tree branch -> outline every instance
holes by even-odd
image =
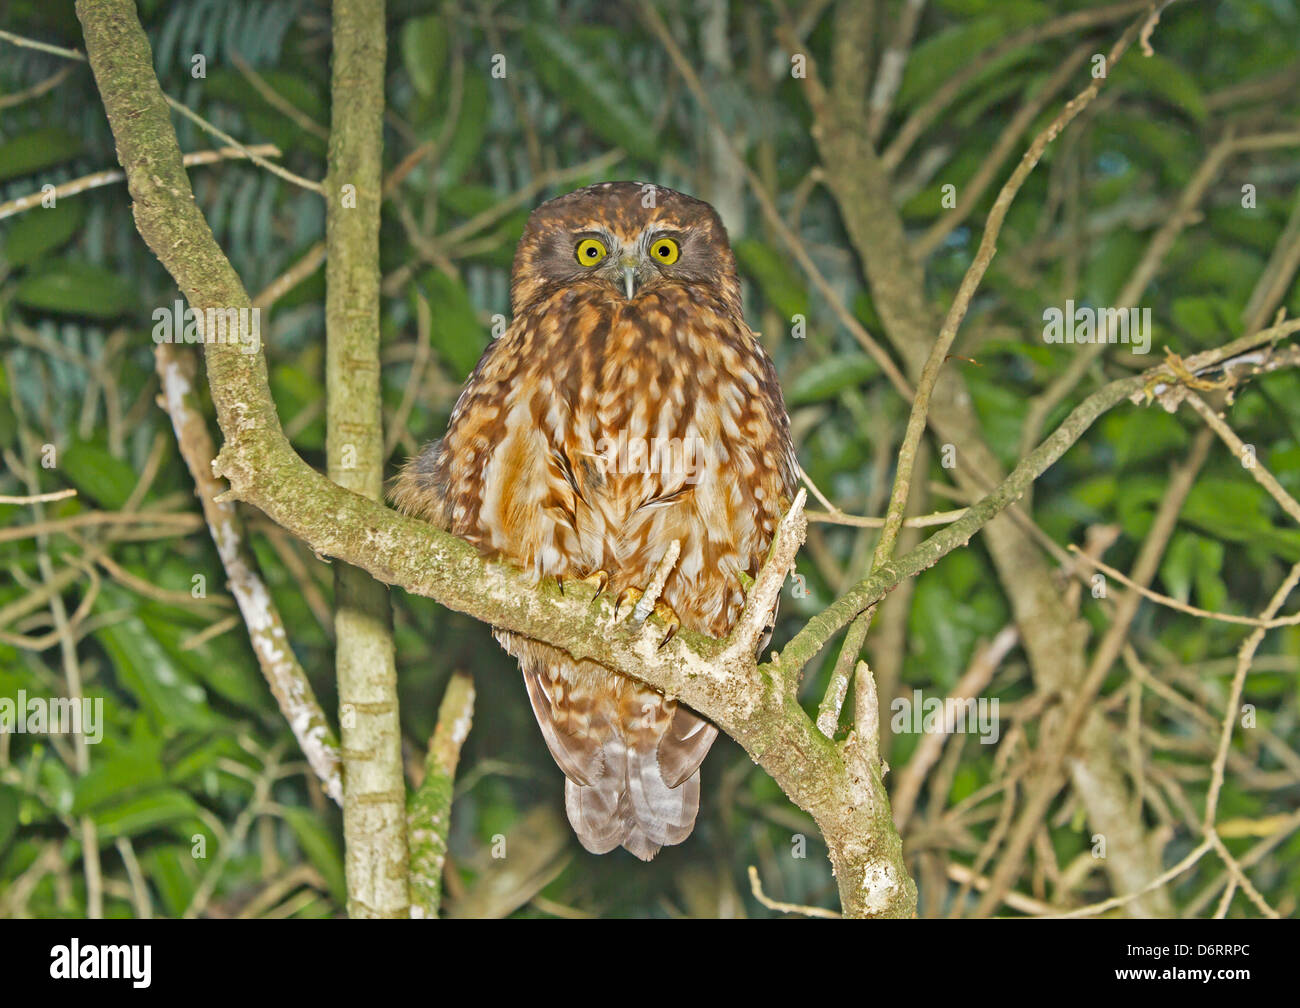
[[[231,501],[218,502],[222,484],[212,475],[211,464],[215,452],[207,426],[194,401],[193,390],[197,369],[193,351],[162,343],[154,349],[162,391],[159,401],[171,419],[180,452],[195,482],[196,493],[246,627],[257,660],[280,709],[327,795],[341,806],[343,797],[338,740],[318,703],[309,679],[294,655],[282,619],[261,576],[247,538],[245,526]]]
[[[334,0],[332,26],[331,120],[326,200],[326,440],[329,476],[336,484],[374,501],[382,500],[384,460],[379,363],[379,233],[382,196],[382,133],[386,44],[383,0]],[[354,565],[334,565],[334,624],[343,757],[345,862],[350,916],[402,917],[409,916],[406,793],[403,772],[392,615],[387,589]]]
[[[475,701],[475,691],[472,679],[464,673],[455,673],[449,682],[439,709],[438,721],[427,754],[424,779],[412,795],[408,807],[408,829],[410,858],[411,917],[434,918],[438,916],[442,894],[442,878],[446,856],[456,771],[462,746],[471,728]]]

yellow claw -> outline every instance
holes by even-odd
[[[661,601],[655,604],[654,612],[657,617],[668,626],[668,631],[658,645],[658,649],[662,649],[675,635],[682,623],[672,607]]]
[[[602,570],[598,570],[580,580],[596,589],[593,597],[593,602],[603,594],[609,583],[610,577],[607,571]]]
[[[681,621],[673,608],[661,600],[656,602],[651,611],[642,605],[644,592],[636,588],[629,587],[624,589],[619,595],[615,605],[614,621],[619,621],[626,605],[630,607],[628,613],[634,625],[639,625],[653,612],[654,616],[668,627],[668,631],[657,647],[662,648],[671,640],[680,627]]]
[[[636,605],[640,600],[643,594],[641,590],[630,587],[622,589],[615,602],[614,617],[614,622],[619,622],[625,603],[630,603],[630,612],[635,612]]]
[[[557,582],[561,595],[565,595],[565,582],[574,580],[588,585],[594,588],[593,603],[605,590],[609,582],[609,574],[603,570],[597,570],[591,574],[578,579],[558,577]]]

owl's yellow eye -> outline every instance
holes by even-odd
[[[680,251],[677,242],[669,238],[662,237],[655,240],[650,247],[650,254],[657,261],[666,265],[671,265],[679,259]]]
[[[607,255],[607,249],[601,241],[591,238],[580,241],[576,247],[575,254],[578,262],[584,266],[592,266],[603,260]]]

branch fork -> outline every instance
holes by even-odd
[[[807,496],[806,489],[800,488],[786,514],[778,525],[766,559],[747,595],[746,602],[738,623],[726,640],[721,658],[729,664],[740,661],[754,662],[762,639],[768,630],[787,576],[794,568],[796,554],[806,538],[807,520],[804,512]]]

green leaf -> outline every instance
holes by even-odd
[[[151,717],[155,726],[169,735],[187,728],[211,730],[218,722],[210,709],[205,692],[170,657],[136,615],[96,630],[95,637],[111,658],[122,686],[133,695],[139,707]],[[114,584],[104,584],[97,607],[98,612],[135,608],[133,596]]]
[[[93,815],[101,843],[122,836],[133,836],[177,821],[198,819],[201,807],[186,792],[175,789],[151,790],[113,806],[98,811]]]
[[[844,390],[864,383],[879,373],[879,365],[862,353],[846,353],[833,355],[815,363],[798,374],[786,391],[786,398],[789,405],[798,406],[832,399]]]
[[[91,442],[75,442],[62,453],[60,467],[68,479],[81,495],[107,510],[119,510],[126,502],[139,480],[139,475],[128,462],[112,455],[101,445]]]
[[[1018,388],[993,372],[992,368],[976,366],[954,358],[947,366],[964,374],[988,444],[1008,468],[1014,466],[1024,419],[1028,406],[1028,399]]]
[[[1186,602],[1189,598],[1195,575],[1196,565],[1204,560],[1199,546],[1204,540],[1194,533],[1179,531],[1172,538],[1161,564],[1160,576],[1164,586],[1165,593],[1182,602]]]
[[[256,72],[279,97],[305,115],[320,123],[327,116],[327,107],[317,86],[309,77],[287,70],[275,68],[262,68]],[[259,91],[240,73],[234,70],[217,69],[208,75],[204,89],[206,97],[230,102],[245,111],[273,111],[282,122],[298,129],[292,118],[266,101]]]
[[[1226,338],[1235,326],[1230,320],[1231,306],[1221,298],[1212,296],[1196,296],[1175,299],[1171,308],[1171,316],[1176,325],[1188,334],[1203,340],[1217,340],[1221,337]]]
[[[489,186],[473,184],[463,184],[443,188],[437,194],[439,201],[459,216],[469,218],[496,206],[500,201],[500,195]]]
[[[4,784],[0,784],[0,852],[3,852],[8,842],[17,830],[20,793],[13,788]]]
[[[1083,288],[1086,292],[1086,299],[1075,298],[1077,304],[1086,301],[1096,305],[1112,305],[1123,284],[1130,276],[1145,243],[1137,234],[1126,228],[1107,235],[1099,242],[1096,253],[1088,260],[1085,271]]]
[[[1116,67],[1113,75],[1112,86],[1128,91],[1139,91],[1145,88],[1184,111],[1197,122],[1204,122],[1209,115],[1204,98],[1193,77],[1180,66],[1157,52],[1150,55],[1132,53]]]
[[[141,607],[140,616],[147,631],[160,643],[174,663],[217,695],[252,710],[259,710],[266,703],[267,689],[265,681],[255,670],[249,660],[248,641],[245,633],[233,634],[225,634],[194,649],[182,650],[179,644],[196,631],[192,617],[186,620],[171,607],[148,602]],[[180,581],[188,589],[190,574],[186,565],[177,559],[174,563],[168,563],[154,579],[155,584],[174,586]],[[141,571],[132,571],[144,577]]]
[[[1181,448],[1188,442],[1185,429],[1173,415],[1159,410],[1139,410],[1135,411],[1109,413],[1103,420],[1101,427],[1103,442],[1113,447],[1117,467],[1123,468],[1160,457],[1172,450]]]
[[[1300,492],[1300,444],[1291,442],[1278,444],[1269,450],[1266,462],[1267,469],[1274,474],[1278,480],[1293,496]]]
[[[166,782],[161,765],[157,759],[128,752],[117,752],[107,759],[96,751],[96,760],[87,774],[77,780],[74,791],[73,813],[78,814],[111,803],[146,786],[155,786]]]
[[[973,55],[992,47],[1015,29],[1042,19],[1044,13],[1040,4],[1021,4],[1008,2],[998,4],[994,13],[974,19],[964,19],[963,23],[928,36],[915,45],[908,61],[898,95],[899,107],[906,108],[926,98],[946,80],[970,62]],[[1026,54],[1022,52],[1008,54],[980,73],[972,83],[980,87],[993,75]]]
[[[440,72],[446,63],[447,37],[440,15],[434,13],[410,19],[401,29],[401,47],[404,66],[417,93],[428,100],[435,94]]]
[[[935,683],[945,691],[955,684],[969,659],[976,641],[981,637],[991,637],[1006,619],[1005,608],[1000,595],[986,590],[995,579],[971,550],[949,553],[934,569],[939,576],[918,579],[909,620],[909,646],[929,671]]]
[[[1224,610],[1228,597],[1227,588],[1221,576],[1225,547],[1220,541],[1203,538],[1201,548],[1203,559],[1196,569],[1195,578],[1197,604],[1203,608],[1214,611]]]
[[[14,296],[18,302],[34,309],[100,318],[110,318],[123,314],[136,303],[136,287],[107,268],[72,260],[55,260],[29,275],[19,284]]]
[[[106,732],[101,744],[95,747],[90,769],[75,781],[72,813],[78,814],[119,801],[143,789],[150,789],[164,785],[166,780],[162,754],[163,740],[155,732],[145,716],[137,713],[131,723],[128,738],[118,731]]]
[[[807,316],[809,309],[809,299],[797,272],[788,258],[777,253],[769,246],[761,242],[747,239],[735,242],[733,247],[741,270],[757,283],[763,294],[783,317],[789,320],[796,315]]]
[[[278,364],[271,370],[270,381],[273,397],[281,417],[288,423],[298,428],[293,439],[298,449],[323,450],[325,446],[325,421],[321,411],[305,425],[293,423],[294,418],[305,411],[313,411],[322,394],[322,377],[323,364],[314,350],[298,355],[293,362]]]
[[[268,102],[244,76],[233,69],[220,69],[213,67],[204,84],[204,97],[235,106],[248,124],[243,137],[246,142],[272,142],[286,153],[296,148],[319,154],[325,153],[326,143],[316,133],[303,126],[293,117]],[[257,71],[268,86],[285,102],[316,123],[328,125],[328,107],[321,87],[308,76],[275,68],[263,67]],[[232,186],[245,182],[258,184],[249,169],[233,166],[227,169]],[[220,238],[222,220],[209,219]]]
[[[467,171],[478,161],[485,137],[490,113],[487,86],[483,74],[467,73],[465,77],[463,95],[455,130],[446,152],[439,164],[440,184],[449,185],[460,181]],[[434,127],[435,134],[441,128],[440,124]]]
[[[169,761],[167,769],[167,779],[174,784],[188,784],[198,778],[216,772],[220,761],[227,759],[238,762],[242,758],[247,758],[247,754],[240,748],[235,740],[227,736],[216,736],[202,740],[198,745]]]
[[[545,86],[573,109],[593,133],[642,159],[655,161],[660,155],[651,118],[637,109],[631,98],[617,83],[623,79],[622,69],[611,66],[596,46],[589,44],[601,37],[590,32],[578,35],[547,26],[533,25],[524,31],[525,46]],[[585,46],[574,40],[581,38],[589,42]]]
[[[158,892],[169,916],[173,918],[181,917],[190,904],[197,886],[197,874],[195,870],[195,862],[186,846],[170,845],[154,847],[140,859],[146,876]]]
[[[1118,483],[1112,475],[1094,476],[1073,485],[1070,495],[1081,505],[1090,510],[1098,517],[1112,502],[1118,490]]]
[[[486,344],[487,333],[479,319],[467,291],[461,282],[437,269],[430,269],[423,274],[419,281],[420,288],[433,308],[431,339],[434,348],[449,366],[457,380],[462,380],[468,376],[478,361]]]
[[[80,138],[58,127],[42,127],[8,141],[0,145],[0,180],[28,175],[40,170],[72,159],[82,152],[83,144]]]
[[[1287,528],[1274,528],[1270,516],[1278,510],[1271,497],[1254,481],[1228,480],[1211,476],[1201,478],[1189,493],[1182,514],[1185,522],[1216,538],[1274,552],[1289,562],[1300,561],[1300,532]]]
[[[17,267],[32,263],[49,250],[59,247],[70,239],[80,226],[84,217],[85,201],[65,200],[49,208],[40,207],[29,210],[11,223],[4,234],[3,257],[10,267]]]

